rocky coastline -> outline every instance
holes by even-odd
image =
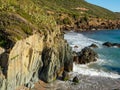
[[[82,85],[90,84],[89,83],[89,79],[84,80],[84,76],[78,77],[82,75],[70,75],[70,72],[72,72],[74,63],[79,64],[84,64],[96,61],[98,56],[91,48],[98,48],[94,44],[85,48],[80,52],[73,52],[67,41],[64,39],[64,35],[63,31],[67,30],[68,31],[73,30],[77,31],[81,31],[105,29],[120,29],[120,20],[115,18],[111,21],[112,17],[108,17],[109,19],[102,17],[110,14],[116,16],[114,13],[106,10],[107,15],[103,15],[100,17],[96,17],[97,15],[92,14],[93,10],[89,10],[89,9],[78,6],[78,2],[66,1],[62,2],[61,5],[56,5],[59,4],[59,0],[55,0],[56,3],[50,3],[54,1],[26,0],[10,0],[4,1],[4,0],[0,2],[0,58],[0,90],[52,90],[56,89],[69,90],[67,89],[73,90],[74,86],[76,86],[71,84]],[[105,43],[104,45],[109,47],[115,46],[120,47],[120,45],[115,43]],[[64,5],[68,4],[69,7],[69,2],[72,4],[70,5],[77,4],[75,7],[70,6],[70,9],[65,7]],[[80,0],[79,4],[83,3],[85,6],[86,4],[85,0]],[[85,80],[84,84],[80,84],[82,78],[84,82]],[[114,83],[119,83],[119,81],[115,81]],[[54,84],[55,88],[51,85],[49,84]],[[65,8],[61,8],[62,4]],[[59,85],[59,82],[62,82],[62,84]],[[103,10],[98,7],[100,11]],[[69,81],[71,83],[64,83]],[[92,85],[97,82],[93,82]],[[106,82],[109,81],[107,78]],[[54,11],[53,8],[53,4],[54,5]],[[95,8],[97,6],[92,6]],[[111,81],[110,85],[113,83]],[[63,86],[68,86],[66,88]],[[84,90],[88,89],[83,88]],[[51,4],[47,6],[47,4]],[[94,84],[97,85],[99,84]]]
[[[80,74],[77,72],[71,72],[66,74],[62,77],[66,78],[67,76],[67,79],[61,79],[59,78],[54,81],[50,83],[46,83],[41,81],[37,82],[35,86],[32,90],[41,90],[39,89],[46,90],[60,90],[58,89],[63,90],[120,90],[120,79],[118,78],[116,79],[107,77],[97,76],[84,75]],[[94,52],[93,48],[100,48],[95,46],[98,46],[94,44],[92,44],[89,46],[84,48],[79,52],[73,52],[73,60],[74,64],[73,67],[74,69],[74,65],[84,64],[88,64],[92,62],[96,62],[96,60],[98,57],[97,53],[95,52]],[[76,49],[79,46],[75,46]],[[85,60],[84,61],[84,62],[81,61]],[[103,45],[104,47],[104,42]],[[108,48],[110,48],[109,46]]]
[[[72,52],[72,50],[69,46],[67,42],[63,39],[63,34],[60,32],[59,34],[55,32],[52,36],[48,34],[48,36],[46,39],[46,41],[44,41],[44,34],[43,36],[38,33],[28,37],[28,38],[18,41],[15,44],[9,52],[6,49],[0,48],[0,59],[1,71],[0,76],[1,74],[0,81],[1,85],[0,89],[3,90],[19,90],[22,88],[26,88],[25,90],[29,89],[34,90],[39,90],[38,88],[34,89],[32,88],[38,87],[35,85],[39,85],[37,86],[42,87],[37,83],[42,81],[39,80],[45,81],[43,83],[49,86],[49,89],[45,88],[43,89],[48,90],[49,90],[53,88],[57,88],[59,87],[54,87],[49,84],[51,82],[52,82],[57,79],[61,79],[56,81],[61,82],[63,82],[59,84],[62,85],[65,83],[66,80],[67,82],[71,79],[69,78],[73,78],[73,81],[70,81],[71,83],[80,81],[82,79],[77,77],[82,76],[82,77],[85,75],[69,75],[69,72],[73,70],[73,62],[77,64],[86,64],[91,62],[95,62],[97,60],[98,56],[96,52],[94,52],[93,48],[99,48],[97,45],[93,44],[92,44],[89,46],[84,48],[79,52]],[[114,46],[119,47],[119,45],[118,43],[114,43],[106,42],[102,44],[104,45],[102,46],[112,47]],[[117,81],[120,82],[119,80],[115,80],[107,78],[105,78],[111,81],[111,83],[110,84]],[[69,83],[70,90],[75,90],[77,89],[73,89],[74,85],[70,84]],[[94,77],[89,76],[85,76],[93,79]],[[102,77],[95,77],[96,79],[99,78],[104,78]],[[80,46],[75,46],[75,48],[78,48]],[[82,88],[81,86],[79,89]],[[82,90],[85,90],[85,86],[84,89]],[[78,81],[76,81],[77,78]],[[63,86],[60,87],[63,88]],[[66,90],[68,89],[63,89]],[[57,34],[57,38],[56,36]],[[54,42],[53,40],[54,38]],[[33,43],[34,41],[34,45]]]
[[[50,82],[53,81],[63,73],[63,71],[72,71],[73,66],[71,49],[65,40],[63,39],[61,34],[55,33],[51,35],[48,34],[48,35],[45,42],[44,39],[44,35],[42,36],[38,33],[39,34],[35,34],[25,39],[16,42],[12,49],[9,53],[1,49],[0,60],[1,71],[0,76],[0,84],[1,82],[0,90],[14,90],[19,86],[23,85],[29,88],[33,88],[34,87],[34,83],[38,81],[40,79],[46,82]],[[57,34],[57,38],[56,36]]]
[[[104,19],[98,18],[88,18],[85,20],[84,21],[81,17],[79,20],[74,20],[70,21],[73,22],[71,24],[67,24],[61,25],[61,30],[71,31],[72,30],[78,32],[84,31],[88,31],[103,30],[111,30],[109,29],[114,30],[120,29],[120,20],[119,19],[117,20]]]

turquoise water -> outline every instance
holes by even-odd
[[[100,76],[104,76],[114,78],[120,78],[120,48],[114,47],[106,47],[102,45],[103,43],[108,41],[114,43],[120,43],[120,30],[101,30],[103,31],[98,31],[84,32],[80,33],[70,32],[66,34],[65,33],[65,38],[73,49],[73,50],[78,51],[79,51],[83,48],[92,44],[93,43],[97,44],[100,47],[96,49],[93,49],[98,53],[99,57],[97,62],[88,64],[86,65],[74,65],[74,71],[79,73],[82,74],[89,75]],[[77,49],[74,48],[75,44],[76,45],[80,47]]]
[[[108,63],[106,63],[102,65],[101,66],[106,69],[110,71],[117,72],[119,75],[120,73],[120,48],[111,47],[113,48],[107,47],[103,47],[101,48],[100,48],[94,50],[99,54],[99,58],[100,58],[106,61]],[[114,43],[120,43],[120,30],[111,30],[107,31],[105,30],[103,31],[99,31],[87,32],[81,33],[84,35],[89,38],[91,38],[98,41],[106,42],[108,41]]]
[[[85,32],[81,33],[88,37],[93,39],[105,42],[107,41],[115,43],[120,43],[120,30],[100,30],[102,31],[97,31]]]

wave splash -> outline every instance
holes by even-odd
[[[92,39],[87,37],[82,34],[73,32],[70,32],[66,34],[65,33],[64,37],[68,42],[71,47],[72,47],[73,51],[81,51],[82,48],[83,50],[83,48],[88,46],[94,43],[95,44],[99,46],[100,49],[101,47],[101,45],[103,42]],[[74,48],[74,46],[78,46],[78,48]]]
[[[106,71],[103,69],[102,68],[102,64],[105,65],[103,64],[108,63],[110,62],[102,59],[98,59],[98,61],[96,61],[96,62],[83,65],[79,65],[75,64],[73,66],[73,71],[74,73],[78,73],[83,75],[96,76],[104,77],[115,78],[120,78],[120,75],[118,73],[114,72]],[[102,43],[103,43],[102,41],[98,41],[87,37],[82,34],[73,32],[70,32],[66,34],[65,33],[64,37],[68,42],[70,46],[71,46],[73,51],[79,52],[80,51],[85,47],[89,46],[94,43],[95,44],[100,48],[102,48]],[[78,46],[78,48],[74,48],[74,46]]]

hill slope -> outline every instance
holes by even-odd
[[[47,29],[52,30],[57,28],[57,26],[60,26],[62,30],[63,29],[69,29],[67,30],[76,29],[81,30],[86,29],[84,30],[95,28],[105,29],[110,28],[119,28],[119,25],[116,24],[116,21],[109,21],[110,20],[116,20],[119,16],[119,15],[113,12],[95,5],[90,4],[83,0],[24,0],[26,1],[20,0],[0,0],[0,33],[1,31],[0,37],[1,43],[0,41],[0,46],[4,46],[7,42],[7,39],[4,41],[3,39],[8,38],[13,41],[16,41],[32,34],[37,31],[42,31],[42,33],[46,32]],[[7,36],[8,37],[2,37],[2,34],[6,34]],[[10,46],[5,46],[8,47]],[[12,32],[11,30],[12,28]]]
[[[0,86],[0,90],[14,90],[20,86],[25,86],[29,88],[31,88],[35,85],[33,84],[40,79],[44,80],[46,82],[50,82],[54,80],[58,77],[61,76],[64,71],[71,71],[73,67],[73,62],[71,49],[68,44],[64,39],[63,33],[60,32],[60,28],[64,30],[66,29],[69,30],[73,30],[71,29],[78,30],[90,30],[94,28],[96,29],[101,28],[105,29],[112,28],[112,29],[120,27],[119,23],[116,19],[116,14],[110,11],[105,9],[88,3],[83,0],[0,0],[0,81],[1,85]]]
[[[87,1],[81,0],[33,0],[45,9],[43,10],[51,10],[57,13],[61,12],[64,13],[72,14],[85,15],[98,17],[109,18],[116,18],[116,17],[115,13],[104,8],[85,2]],[[82,12],[84,13],[81,13]]]
[[[87,30],[96,29],[108,29],[108,28],[112,29],[120,27],[115,23],[119,22],[115,20],[117,20],[119,16],[115,13],[111,11],[106,9],[89,3],[83,0],[34,0],[34,2],[42,8],[44,9],[44,11],[46,14],[54,16],[58,25],[63,29],[69,30],[73,29],[77,30],[75,29],[82,30],[80,29],[84,30],[83,29]],[[90,21],[92,21],[92,24],[89,25]],[[113,21],[110,21],[111,20]],[[93,23],[94,22],[96,23]],[[113,27],[114,26],[116,27]]]
[[[52,16],[49,16],[44,13],[44,11],[40,6],[36,4],[31,0],[24,0],[26,1],[20,0],[0,0],[0,46],[7,48],[11,47],[12,46],[8,43],[10,42],[14,43],[18,40],[25,38],[31,35],[36,32],[41,32],[42,34],[46,34],[46,31],[53,30],[58,30],[56,23],[56,22]]]

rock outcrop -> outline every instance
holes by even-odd
[[[0,64],[3,69],[1,72],[0,76],[2,75],[2,77],[0,77],[0,83],[1,83],[0,90],[15,90],[18,86],[22,86],[22,85],[26,86],[30,88],[34,87],[34,82],[38,81],[40,79],[46,82],[50,82],[54,80],[61,75],[62,75],[63,71],[71,71],[73,67],[73,65],[71,49],[68,44],[63,38],[63,35],[59,32],[54,32],[50,34],[47,34],[47,37],[38,33],[32,35],[25,39],[17,41],[9,53],[5,52],[1,54],[3,54],[0,58],[1,63]]]
[[[98,46],[97,45],[93,43],[94,44],[92,44],[88,47],[94,48],[98,48]]]
[[[74,57],[73,61],[78,64],[84,64],[96,61],[98,57],[97,53],[88,47],[85,47],[85,48],[81,50],[82,51],[75,54],[77,55],[74,55]]]
[[[105,42],[104,44],[103,42],[103,46],[111,47],[115,46],[119,48],[120,48],[120,44],[118,43]]]
[[[60,28],[58,27],[54,18],[54,16],[48,15],[44,10],[38,3],[38,2],[31,0],[25,0],[24,2],[20,0],[1,1],[0,2],[0,48],[0,60],[0,90],[14,90],[17,88],[24,86],[30,88],[34,87],[34,83],[40,79],[46,82],[50,82],[54,80],[61,75],[62,75],[63,71],[71,71],[73,66],[72,55],[71,49],[68,44],[64,39],[64,35],[60,32]]]
[[[108,47],[112,47],[114,45],[110,42],[106,42],[104,43],[103,44],[103,45]]]
[[[120,20],[116,20],[104,19],[92,17],[84,17],[84,20],[83,19],[83,18],[82,18],[75,20],[73,19],[71,22],[73,23],[69,24],[65,25],[65,24],[62,26],[61,27],[62,30],[73,30],[78,32],[81,31],[87,31],[102,30],[108,30],[112,29],[110,30],[115,29],[120,29]]]

